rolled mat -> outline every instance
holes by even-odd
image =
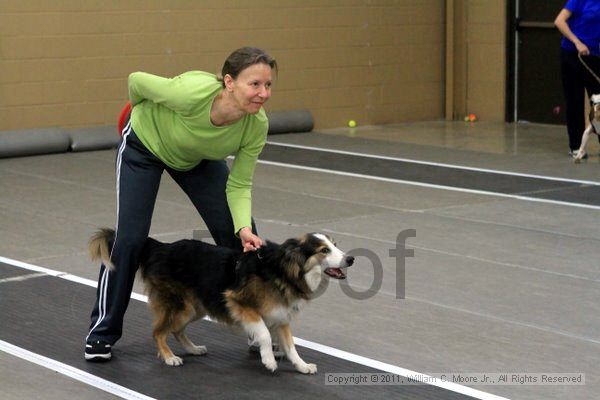
[[[4,131],[0,132],[0,158],[65,152],[69,150],[70,142],[70,136],[64,129],[58,128],[46,128],[42,129],[30,129],[15,131]]]
[[[109,126],[105,126],[89,128],[81,128],[74,130],[69,130],[69,134],[71,138],[70,150],[74,152],[89,151],[109,149],[118,147],[120,136],[115,133],[115,127],[111,125]]]
[[[312,131],[314,124],[313,118],[311,112],[308,110],[292,110],[290,111],[277,111],[267,112],[267,116],[269,120],[269,127],[268,134],[274,134],[308,132]]]
[[[109,149],[117,147],[120,139],[119,135],[115,134],[115,126],[103,126],[91,128],[83,128],[67,130],[60,128],[43,128],[14,131],[0,131],[0,158],[56,153],[72,151],[76,152]],[[267,112],[269,123],[268,134],[275,134],[309,132],[313,130],[314,124],[312,114],[307,110],[292,110],[290,111],[279,111]]]

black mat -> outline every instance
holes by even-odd
[[[38,274],[38,272],[28,270],[0,263],[0,280],[9,278],[22,277],[32,276]],[[2,307],[2,304],[0,304],[0,307]],[[0,295],[1,297],[1,290]]]
[[[0,313],[2,320],[0,327],[0,339],[30,351],[72,366],[130,389],[158,399],[197,399],[201,398],[222,399],[297,399],[314,398],[337,399],[466,399],[470,397],[427,385],[367,386],[337,386],[325,385],[325,373],[370,373],[379,371],[298,346],[298,353],[308,362],[317,363],[319,370],[317,375],[309,376],[296,373],[289,361],[281,361],[277,372],[272,374],[263,367],[258,356],[248,353],[245,336],[220,325],[203,320],[189,327],[189,337],[198,344],[208,345],[209,354],[201,357],[185,356],[183,367],[169,367],[158,361],[150,332],[151,321],[145,303],[132,299],[125,321],[125,334],[113,350],[113,360],[103,364],[89,363],[83,360],[84,340],[88,328],[89,314],[94,298],[95,288],[53,277],[47,276],[16,282],[5,282],[0,285]],[[17,268],[0,263],[0,278],[14,275]],[[178,344],[172,343],[175,354],[182,354]]]
[[[277,162],[372,176],[466,189],[513,195],[520,195],[535,198],[590,205],[600,205],[600,186],[529,177],[518,176],[500,173],[476,171],[415,163],[354,155],[340,154],[317,150],[304,149],[267,144],[260,157],[261,160]]]

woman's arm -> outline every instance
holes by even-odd
[[[244,142],[236,154],[227,182],[226,194],[232,217],[234,224],[234,230],[241,240],[245,250],[252,250],[261,246],[262,242],[257,236],[252,234],[251,228],[252,202],[252,181],[258,158],[266,142],[268,124],[266,120],[257,127],[254,127],[253,132],[245,136]]]
[[[579,39],[571,30],[569,26],[567,21],[572,15],[571,11],[567,9],[562,9],[556,18],[554,22],[555,25],[562,34],[575,45],[580,55],[589,55],[590,53],[588,47],[583,43]]]
[[[149,100],[155,103],[163,105],[177,112],[185,112],[189,106],[189,95],[188,90],[181,76],[170,78],[166,78],[143,72],[135,72],[129,75],[128,82],[128,92],[132,107],[145,100]]]

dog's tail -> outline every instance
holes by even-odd
[[[110,269],[114,269],[114,265],[112,263],[110,259],[110,244],[114,241],[115,231],[111,229],[106,228],[102,228],[93,235],[90,239],[88,250],[92,261],[96,261],[101,260],[106,267]]]
[[[115,267],[111,260],[111,248],[115,238],[115,231],[107,228],[101,228],[90,238],[89,247],[89,253],[92,261],[96,261],[100,260],[105,266],[114,271]],[[139,255],[139,266],[142,272],[143,273],[147,263],[155,250],[164,244],[148,236]]]

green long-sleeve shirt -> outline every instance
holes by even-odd
[[[141,72],[131,73],[128,81],[129,97],[133,108],[131,118],[132,127],[141,141],[150,151],[171,168],[183,171],[191,169],[203,160],[221,160],[232,154],[235,157],[227,183],[226,191],[228,204],[233,218],[235,232],[246,226],[251,226],[251,196],[252,180],[257,159],[266,141],[268,126],[268,120],[263,108],[255,115],[248,114],[234,124],[223,126],[213,126],[210,117],[210,111],[215,97],[220,93],[222,86],[215,75],[199,71],[191,71],[172,78],[165,78]]]

